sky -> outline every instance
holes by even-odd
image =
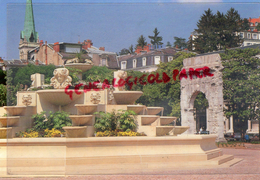
[[[34,17],[36,30],[39,35],[39,39],[49,43],[60,42],[65,42],[76,43],[80,40],[81,42],[87,39],[91,39],[94,46],[99,47],[104,46],[106,51],[119,52],[124,48],[128,48],[131,44],[135,45],[139,36],[143,34],[149,44],[150,40],[147,35],[153,35],[153,30],[157,27],[165,45],[168,41],[173,44],[175,36],[187,39],[194,30],[198,21],[205,10],[209,8],[215,13],[218,11],[225,13],[232,7],[240,14],[242,18],[258,18],[260,15],[260,0],[253,0],[249,1],[241,0],[215,0],[211,1],[195,0],[145,0],[141,1],[125,0],[72,0],[33,0]],[[20,33],[23,29],[25,13],[25,6],[26,0],[0,0],[0,57],[6,60],[17,59],[19,58],[18,46],[20,38]]]

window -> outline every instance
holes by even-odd
[[[256,22],[255,25],[256,27],[258,24],[258,22]]]
[[[106,66],[106,59],[102,59],[101,62],[101,66]]]
[[[244,38],[244,33],[240,33],[240,38]]]
[[[135,59],[133,59],[133,68],[136,68],[137,60]]]
[[[159,64],[160,64],[160,56],[155,56],[155,61],[154,61],[156,65]]]
[[[146,66],[146,57],[143,57],[142,60],[142,66]]]
[[[248,40],[249,39],[251,39],[251,34],[249,32],[247,35]]]
[[[121,64],[121,69],[126,69],[126,61],[122,61]]]
[[[168,62],[172,61],[173,59],[173,57],[171,56],[168,57]]]
[[[253,23],[250,23],[250,26],[253,26]]]
[[[251,43],[247,43],[247,46],[251,45]]]
[[[253,34],[253,39],[257,39],[257,34]]]

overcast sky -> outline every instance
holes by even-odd
[[[181,37],[188,39],[192,31],[196,28],[196,24],[206,9],[211,8],[215,14],[218,10],[224,13],[232,7],[238,11],[242,18],[256,18],[260,16],[260,0],[243,1],[239,0],[235,1],[231,0],[215,1],[210,3],[206,1],[166,0],[153,1],[149,0],[138,1],[124,0],[111,0],[107,1],[97,0],[33,0],[34,17],[36,30],[39,34],[40,39],[49,43],[60,42],[64,42],[77,43],[79,39],[81,42],[86,39],[91,39],[96,47],[104,46],[107,51],[118,52],[123,48],[128,48],[131,44],[135,45],[137,40],[140,35],[144,35],[149,43],[148,35],[153,35],[154,28],[157,27],[165,45],[167,41],[174,42],[173,36]],[[18,43],[19,45],[20,32],[23,28],[25,13],[25,6],[26,0],[0,0],[0,10],[1,14],[0,19],[0,56],[7,60],[15,59],[19,59]]]

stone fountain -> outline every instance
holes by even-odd
[[[217,148],[215,144],[216,135],[204,135],[178,136],[190,127],[176,126],[176,117],[163,116],[163,107],[147,107],[144,105],[135,104],[135,102],[143,93],[139,91],[125,91],[124,87],[119,87],[107,89],[92,90],[87,92],[78,89],[77,93],[72,89],[65,89],[67,85],[71,85],[71,79],[69,76],[69,71],[65,68],[57,68],[54,72],[54,76],[51,80],[51,84],[55,89],[46,90],[17,92],[17,106],[11,107],[8,106],[0,110],[7,112],[9,119],[4,117],[0,121],[3,126],[12,125],[12,137],[15,132],[32,127],[31,115],[44,111],[65,111],[71,113],[72,126],[62,127],[66,132],[66,138],[19,138],[7,139],[0,139],[0,154],[6,154],[6,157],[1,157],[0,162],[9,162],[2,166],[6,167],[0,175],[74,175],[97,174],[150,173],[157,171],[162,171],[175,169],[181,167],[191,167],[195,168],[208,167],[216,167],[227,162],[229,166],[242,160],[236,159],[231,155],[223,155],[221,149]],[[137,132],[143,132],[148,136],[136,137],[94,137],[95,128],[94,130],[95,117],[94,112],[102,111],[107,112],[111,112],[114,110],[131,110],[136,112],[137,128]],[[125,79],[127,74],[121,71],[117,71],[114,75],[116,79],[116,83],[121,79]],[[2,127],[5,129],[0,128],[0,132],[9,133],[9,127]]]

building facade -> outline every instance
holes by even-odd
[[[137,54],[131,54],[120,56],[118,58],[119,63],[121,71],[122,70],[134,70],[144,72],[151,72],[157,70],[157,65],[159,65],[161,61],[162,62],[169,62],[173,60],[175,54],[179,51],[178,49],[169,47],[170,48],[161,49],[149,50],[148,52],[144,52]]]

